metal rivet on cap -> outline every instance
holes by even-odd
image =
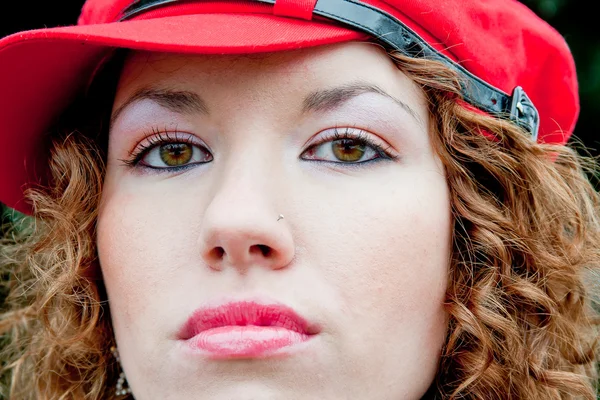
[[[524,114],[523,106],[521,102],[518,102],[516,105],[516,107],[521,114]]]

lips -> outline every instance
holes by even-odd
[[[281,304],[274,303],[264,304],[254,301],[238,301],[221,304],[214,307],[206,307],[196,310],[185,323],[180,332],[179,338],[186,342],[190,349],[206,353],[212,358],[264,357],[276,353],[281,350],[305,342],[318,333],[319,329],[316,325],[310,323],[291,308]]]

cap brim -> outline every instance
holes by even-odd
[[[368,38],[365,34],[322,22],[279,17],[269,14],[198,14],[104,24],[63,27],[18,33],[0,40],[0,140],[4,153],[0,160],[0,202],[25,213],[30,213],[30,206],[23,201],[23,191],[32,183],[38,183],[43,180],[48,155],[41,139],[57,116],[64,110],[89,79],[98,64],[110,48],[126,48],[150,51],[207,54],[236,54],[270,52],[296,49]]]

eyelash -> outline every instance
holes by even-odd
[[[138,146],[130,153],[130,158],[127,160],[120,160],[126,165],[130,167],[135,167],[139,165],[141,161],[147,154],[151,150],[157,146],[172,143],[179,143],[188,144],[194,146],[206,147],[203,145],[198,143],[186,135],[178,135],[178,132],[170,132],[165,129],[152,128],[152,131],[145,135]],[[178,167],[158,168],[147,166],[147,168],[156,169],[163,169],[172,171],[184,169],[195,164],[189,164]]]
[[[331,161],[311,160],[306,160],[309,161],[327,162],[335,164],[342,164],[346,166],[353,166],[358,167],[362,164],[367,164],[371,162],[381,161],[381,159],[388,160],[393,160],[399,157],[391,151],[392,146],[388,144],[385,146],[372,139],[370,135],[365,131],[359,128],[347,127],[341,128],[337,127],[324,131],[325,133],[319,138],[317,142],[310,145],[302,154],[325,143],[337,140],[350,139],[355,141],[362,145],[365,145],[373,148],[379,157],[371,160],[348,163]]]
[[[333,164],[342,164],[347,167],[360,167],[371,162],[375,162],[383,160],[394,160],[400,156],[392,153],[390,145],[384,146],[372,139],[364,130],[357,128],[344,127],[344,128],[335,127],[326,131],[318,141],[312,144],[301,153],[303,154],[312,149],[331,141],[349,139],[370,147],[378,154],[378,157],[370,160],[351,163],[308,159],[304,161],[327,162]],[[146,134],[135,149],[130,152],[130,158],[126,160],[120,160],[126,165],[133,168],[138,167],[141,161],[147,154],[150,151],[157,146],[173,143],[182,143],[197,146],[206,147],[198,143],[187,135],[178,135],[178,132],[170,132],[165,129],[152,128],[151,132]],[[197,164],[188,164],[177,167],[159,168],[144,166],[144,167],[156,170],[164,170],[173,172],[189,168]]]

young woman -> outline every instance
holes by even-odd
[[[418,1],[281,0],[269,1],[88,0],[78,26],[27,32],[0,40],[1,140],[5,155],[0,158],[0,200],[35,217],[31,224],[17,226],[2,246],[2,263],[10,294],[2,312],[4,395],[16,399],[370,399],[594,399],[597,359],[593,277],[599,263],[598,198],[584,171],[590,164],[566,146],[578,114],[577,82],[572,58],[561,36],[516,0]]]

